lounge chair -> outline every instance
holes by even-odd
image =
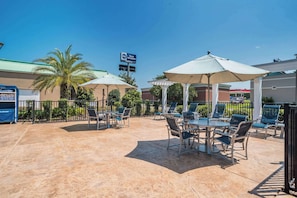
[[[251,121],[243,121],[238,125],[237,129],[233,131],[229,131],[228,133],[221,133],[219,137],[214,138],[214,141],[219,141],[222,145],[224,152],[225,152],[228,150],[230,150],[231,154],[231,159],[233,165],[234,163],[234,152],[235,148],[234,147],[235,143],[242,143],[242,147],[244,151],[245,149],[245,156],[248,160],[247,147],[249,135],[249,130],[251,127],[253,122]]]
[[[226,109],[226,105],[224,104],[216,104],[215,109],[213,113],[212,118],[220,118],[224,117],[225,109]]]
[[[190,104],[189,108],[187,112],[183,112],[183,118],[186,122],[188,120],[198,119],[199,115],[197,111],[198,105],[200,103],[190,103]]]
[[[170,146],[174,146],[175,145],[170,145],[171,136],[178,137],[179,139],[179,146],[178,155],[182,154],[181,153],[182,146],[186,147],[187,145],[191,147],[192,149],[194,142],[194,140],[197,139],[199,144],[199,134],[197,130],[196,129],[192,129],[190,128],[186,129],[181,125],[178,122],[177,118],[176,118],[172,115],[169,114],[164,116],[165,117],[167,122],[168,136],[168,143],[167,148],[168,150]],[[188,140],[188,143],[185,141]],[[191,142],[192,139],[192,144]]]
[[[256,131],[257,133],[259,129],[261,129],[265,130],[265,140],[267,137],[267,130],[270,129],[270,128],[275,130],[275,134],[276,133],[276,129],[278,126],[283,127],[285,126],[278,120],[280,108],[280,105],[264,105],[262,109],[262,114],[261,118],[256,119],[253,124],[252,127],[252,128],[256,129]]]
[[[169,107],[165,112],[165,114],[176,114],[175,110],[177,106],[178,103],[176,102],[171,102]],[[160,119],[163,118],[164,114],[163,112],[155,112],[154,114],[154,118],[155,120],[158,115]]]

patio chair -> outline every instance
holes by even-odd
[[[216,134],[226,133],[230,133],[228,132],[236,130],[240,123],[244,121],[247,121],[248,117],[247,115],[236,114],[232,114],[230,121],[229,119],[230,126],[227,128],[219,129],[221,128],[215,128],[213,134],[213,139],[214,139]]]
[[[104,114],[100,114],[94,109],[87,109],[88,117],[88,128],[90,128],[90,122],[93,120],[97,121],[96,122],[96,127],[97,131],[99,129],[101,129],[100,124],[101,121],[105,121],[105,116]]]
[[[169,107],[170,108],[166,109],[165,113],[168,114],[174,114],[176,113],[175,110],[177,106],[178,103],[176,102],[171,102]],[[164,115],[163,112],[155,112],[154,114],[154,118],[155,120],[157,115],[158,117],[159,115],[160,119],[163,118]]]
[[[231,130],[233,127],[233,129],[238,127],[239,124],[243,121],[247,121],[248,117],[247,115],[237,114],[232,114],[230,121],[230,126]]]
[[[279,120],[278,120],[280,108],[280,105],[264,105],[262,109],[262,114],[261,118],[256,119],[253,124],[252,127],[252,128],[256,129],[256,132],[258,132],[258,129],[262,129],[265,130],[265,140],[267,137],[267,130],[271,128],[275,130],[275,134],[276,132],[276,128],[279,126],[283,127],[285,126],[281,125]]]
[[[126,122],[127,120],[127,124],[128,128],[130,124],[129,120],[132,108],[125,108],[123,112],[118,114],[116,117],[117,125],[118,127],[122,127],[126,126]]]
[[[121,113],[122,115],[125,109],[125,107],[121,106],[119,107],[118,107],[116,111],[113,111],[107,112],[109,115],[110,122],[111,126],[112,126],[116,125],[118,121],[117,120],[116,118],[120,116],[121,116]]]
[[[188,120],[198,119],[199,115],[197,111],[198,105],[200,103],[190,103],[190,104],[189,108],[187,112],[183,112],[183,118],[186,122]]]
[[[251,121],[243,121],[238,125],[237,129],[228,133],[221,133],[219,137],[214,138],[214,141],[219,141],[222,145],[224,153],[225,152],[228,150],[230,150],[231,154],[231,160],[233,165],[234,163],[234,153],[235,147],[233,146],[237,143],[241,143],[242,145],[243,150],[245,150],[245,156],[248,160],[247,147],[249,135],[249,130],[251,127],[253,122]]]
[[[198,141],[198,145],[199,143],[199,134],[197,130],[195,129],[190,129],[192,128],[185,129],[182,124],[181,126],[178,122],[177,118],[176,118],[172,115],[167,115],[163,116],[165,117],[167,122],[168,138],[168,143],[167,148],[168,150],[170,146],[174,146],[175,145],[170,145],[171,136],[178,137],[179,139],[179,146],[178,155],[182,154],[181,153],[182,146],[187,147],[187,144],[191,148],[193,147],[194,141],[196,138]],[[188,143],[185,141],[188,140]],[[192,139],[192,144],[191,142]]]

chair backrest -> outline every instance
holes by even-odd
[[[168,112],[169,113],[173,113],[175,110],[177,106],[177,102],[171,102]]]
[[[180,130],[180,126],[179,128],[177,121],[175,120],[177,119],[171,116],[166,116],[166,120],[170,130],[171,134],[175,136],[179,136]]]
[[[123,118],[127,118],[130,117],[131,112],[131,108],[125,108],[123,114]]]
[[[247,121],[248,116],[246,115],[236,114],[232,114],[230,122],[230,126],[238,127],[237,126],[241,123],[239,122],[246,121]]]
[[[188,111],[190,113],[196,112],[198,107],[198,104],[200,103],[190,103],[190,105]]]
[[[224,116],[226,105],[224,104],[216,104],[215,109],[213,113],[212,118],[220,118]]]
[[[119,107],[118,109],[118,113],[123,113],[125,109],[125,107]]]
[[[242,139],[246,137],[250,128],[251,128],[253,122],[251,121],[243,121],[242,123],[241,121],[235,133],[236,135],[236,139]]]
[[[280,105],[264,105],[262,109],[262,112],[261,123],[268,124],[276,124],[274,123],[278,120],[280,108]]]
[[[87,109],[88,115],[90,117],[97,117],[97,113],[95,109]]]

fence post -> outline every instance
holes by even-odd
[[[35,100],[32,100],[32,124],[35,124]]]
[[[99,100],[96,101],[97,113],[99,110]]]

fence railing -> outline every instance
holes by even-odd
[[[108,106],[105,101],[99,100],[90,102],[74,100],[47,101],[41,101],[27,100],[25,101],[19,101],[18,116],[19,121],[28,121],[33,123],[38,122],[44,122],[67,121],[78,121],[87,119],[87,108],[91,106],[99,111],[111,110],[115,110],[118,108],[115,106]],[[131,116],[149,116],[154,114],[154,112],[161,111],[162,109],[160,102],[156,101],[142,101],[142,104],[136,104],[132,109]],[[249,120],[253,120],[253,106],[250,102],[246,102],[237,104],[233,104],[227,101],[226,104],[225,117],[231,117],[232,114],[241,114],[248,115]],[[199,104],[198,109],[200,116],[205,117],[207,114],[207,104]],[[182,113],[183,105],[178,105],[176,111]]]
[[[97,109],[97,111],[104,111],[108,110],[115,111],[117,107],[113,105],[107,105],[106,102],[101,100],[88,102],[84,101],[72,100],[48,101],[41,101],[28,100],[24,101],[19,101],[18,114],[18,121],[28,121],[33,123],[38,122],[44,122],[67,121],[74,121],[87,120],[87,108],[91,107]],[[137,116],[150,115],[153,108],[153,104],[149,103],[148,106],[145,102],[139,105],[141,106],[136,106],[132,108],[132,116]],[[149,111],[145,108],[152,108]]]

